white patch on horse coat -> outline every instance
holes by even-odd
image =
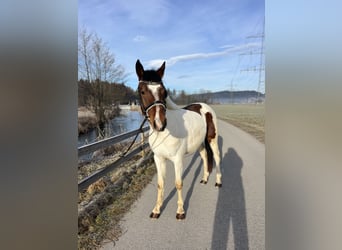
[[[158,89],[162,86],[159,84],[155,85],[147,85],[148,88],[151,92],[155,99],[155,101],[159,100],[158,91]]]
[[[160,84],[156,85],[147,85],[148,88],[151,92],[154,97],[155,101],[161,100],[159,98],[158,91],[161,86]],[[156,105],[156,110],[155,119],[154,119],[157,126],[158,127],[160,128],[164,126],[163,125],[160,119],[159,113],[160,111],[160,105]]]
[[[163,132],[153,133],[152,132],[149,138],[149,142],[153,151],[167,158],[172,160],[175,156],[184,154],[188,153],[192,153],[196,151],[204,141],[206,133],[206,127],[205,120],[195,112],[182,109],[176,110],[167,110],[168,120],[168,124]]]

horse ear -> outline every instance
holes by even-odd
[[[143,79],[144,69],[142,65],[139,60],[140,59],[138,59],[135,66],[136,68],[136,73],[138,77],[139,80],[142,80]]]
[[[164,61],[160,68],[157,70],[157,73],[160,77],[162,79],[164,74],[165,66],[165,61]]]

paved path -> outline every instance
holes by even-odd
[[[115,244],[111,243],[104,244],[103,249],[189,249],[265,249],[265,146],[250,135],[227,123],[219,120],[218,124],[219,130],[219,142],[222,147],[222,189],[214,188],[215,180],[215,167],[206,186],[199,183],[202,176],[202,163],[198,153],[186,156],[185,162],[183,190],[184,206],[186,213],[186,219],[180,222],[175,219],[177,204],[177,195],[174,186],[174,169],[171,163],[167,164],[165,199],[160,218],[156,220],[150,220],[149,215],[155,204],[157,192],[156,181],[156,175],[151,183],[146,187],[141,196],[126,215],[121,223],[124,233]]]

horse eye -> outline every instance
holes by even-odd
[[[141,91],[141,94],[144,95],[146,93],[143,91]]]

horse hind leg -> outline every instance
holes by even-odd
[[[214,157],[216,165],[216,180],[215,187],[219,187],[218,188],[222,187],[222,183],[221,178],[222,174],[221,173],[221,160],[219,148],[218,149],[217,136],[215,139],[210,142],[210,146],[213,152]]]
[[[156,155],[154,155],[154,158],[157,169],[158,183],[157,199],[156,204],[150,215],[150,218],[154,219],[158,219],[160,215],[160,209],[163,203],[164,190],[164,186],[166,171],[166,160],[163,158]]]
[[[208,157],[206,148],[204,146],[201,146],[200,150],[199,148],[199,152],[203,162],[203,176],[201,181],[199,182],[202,184],[207,184],[209,175],[208,166]]]

